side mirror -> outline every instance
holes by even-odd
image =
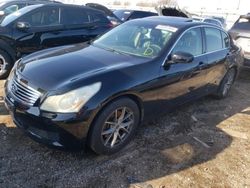
[[[5,12],[4,11],[0,11],[0,16],[4,16],[5,14]]]
[[[17,28],[18,29],[24,31],[30,28],[30,24],[26,22],[17,22],[16,26]]]
[[[170,58],[171,63],[189,63],[193,61],[194,57],[192,54],[184,52],[176,52],[171,55],[171,60]]]

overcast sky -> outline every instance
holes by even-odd
[[[250,12],[250,0],[177,0],[178,3],[180,7],[185,7],[192,10],[196,10],[205,9],[210,11],[219,10],[226,10],[231,12],[235,12],[239,9],[240,12],[245,13]],[[94,2],[106,5],[109,3],[114,2],[114,0],[91,0],[60,0],[62,1],[70,3],[84,4],[90,2]],[[136,4],[138,2],[142,2],[142,0],[119,0],[117,1],[124,2],[129,2],[132,6]],[[157,0],[151,0],[150,2],[157,2]],[[145,2],[149,2],[148,1],[145,0]]]

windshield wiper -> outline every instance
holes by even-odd
[[[102,48],[103,49],[114,53],[119,54],[130,56],[130,54],[127,54],[129,53],[119,51],[112,48],[104,47],[105,46],[95,45],[94,43],[90,44],[96,47]]]

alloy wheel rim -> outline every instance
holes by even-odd
[[[134,114],[130,108],[126,107],[121,107],[123,108],[119,108],[112,112],[106,120],[103,127],[101,134],[102,139],[104,146],[111,148],[112,148],[124,142],[130,134],[134,123]]]
[[[0,73],[1,73],[5,70],[6,62],[3,56],[1,54],[0,57]]]
[[[227,80],[224,86],[223,93],[224,96],[227,94],[231,87],[234,79],[234,73],[231,71],[228,76],[227,79]]]

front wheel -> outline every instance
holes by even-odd
[[[221,99],[227,97],[230,90],[233,84],[236,74],[236,70],[233,68],[231,68],[226,74],[223,79],[220,85],[216,94],[217,98]]]
[[[99,154],[106,154],[108,155],[117,152],[125,146],[131,140],[135,133],[137,127],[138,127],[140,120],[140,112],[137,104],[132,100],[128,98],[122,98],[115,101],[110,104],[102,110],[96,119],[92,126],[91,131],[89,137],[89,145],[91,149],[95,152]]]
[[[9,73],[11,70],[13,63],[11,58],[5,51],[1,50],[0,51],[0,79],[2,79],[6,78],[9,74]]]

